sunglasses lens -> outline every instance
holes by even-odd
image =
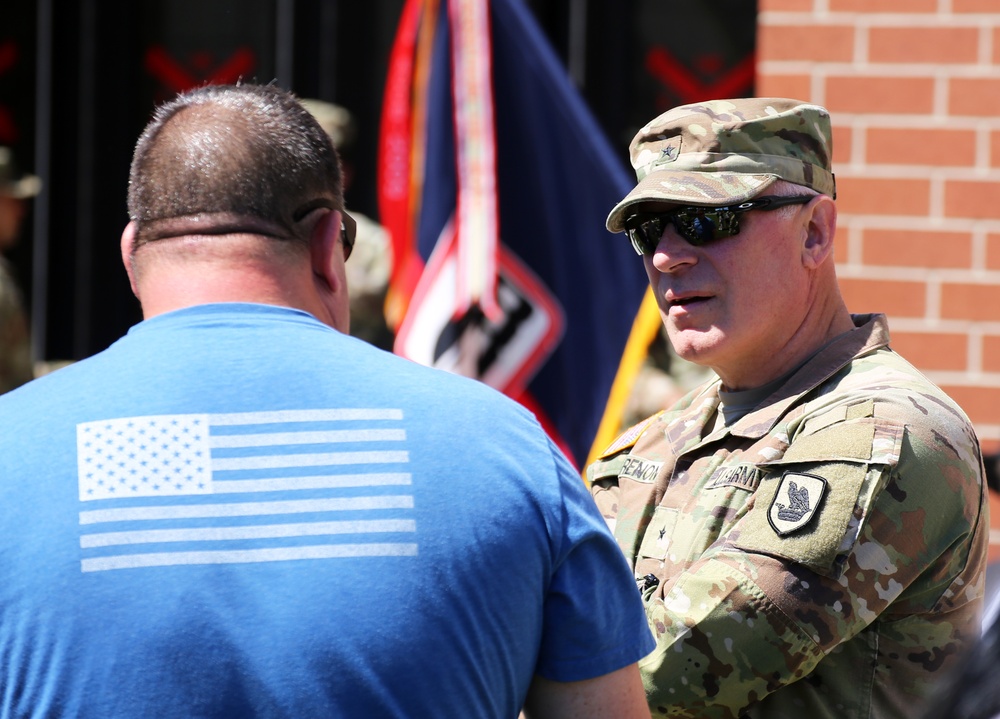
[[[655,250],[663,231],[663,219],[659,216],[649,216],[640,219],[634,218],[625,229],[635,250],[639,255],[652,254]]]
[[[674,214],[674,223],[680,233],[687,241],[696,246],[701,246],[715,238],[715,225],[714,218],[707,214],[689,211],[682,211]]]
[[[355,239],[348,230],[344,222],[341,222],[341,239],[343,246],[344,258],[345,262],[349,259],[355,242]]]
[[[634,216],[626,222],[626,231],[636,252],[641,255],[654,253],[667,222],[672,223],[680,235],[691,245],[700,247],[712,241],[732,236],[739,233],[738,211],[727,208],[713,209],[694,207],[687,207],[663,214]]]
[[[691,209],[674,212],[672,218],[679,233],[691,244],[695,246],[702,246],[712,241],[732,236],[739,233],[739,224],[737,214],[731,210],[699,211]]]

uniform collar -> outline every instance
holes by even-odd
[[[751,438],[763,436],[772,430],[775,424],[801,396],[820,385],[857,358],[881,348],[887,347],[889,343],[889,333],[887,320],[884,314],[851,315],[856,328],[844,333],[825,346],[799,368],[756,409],[748,413],[728,429],[731,434],[742,437]]]

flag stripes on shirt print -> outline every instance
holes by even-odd
[[[208,414],[185,414],[125,417],[77,424],[78,495],[83,507],[79,514],[82,572],[158,566],[263,562],[342,557],[416,556],[414,507],[402,409],[334,409]]]

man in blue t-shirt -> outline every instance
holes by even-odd
[[[0,397],[0,717],[517,717],[649,717],[636,662],[654,646],[630,571],[579,477],[526,410],[480,383],[415,365],[350,337],[344,266],[352,247],[353,221],[344,211],[338,159],[326,134],[292,95],[273,86],[244,85],[195,89],[160,108],[138,142],[132,166],[122,256],[145,320],[105,351]]]

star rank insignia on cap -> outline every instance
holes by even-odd
[[[660,155],[657,160],[657,164],[672,162],[676,161],[679,157],[681,144],[681,137],[671,138],[660,148]]]
[[[660,149],[660,162],[674,162],[681,153],[681,148],[680,137],[670,140],[668,144]]]
[[[782,477],[776,494],[769,509],[768,518],[772,527],[779,536],[786,536],[806,526],[814,516],[827,487],[827,481],[822,477],[804,473],[786,472]]]

